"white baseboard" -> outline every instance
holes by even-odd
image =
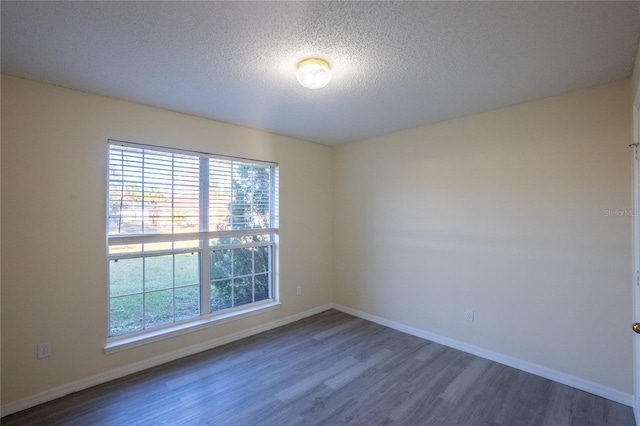
[[[485,349],[456,340],[445,337],[361,311],[340,305],[332,303],[330,307],[343,312],[409,334],[447,346],[468,353],[515,368],[533,374],[549,379],[554,381],[607,399],[632,407],[634,396],[607,386],[522,360]],[[638,418],[638,412],[635,417]]]
[[[100,384],[178,359],[201,352],[294,322],[330,309],[331,304],[327,304],[275,321],[264,324],[235,333],[217,338],[198,344],[160,355],[132,364],[128,365],[54,388],[22,399],[5,404],[0,407],[0,416],[6,416],[90,387]]]
[[[633,407],[636,424],[640,425],[640,397],[634,396],[633,397]]]

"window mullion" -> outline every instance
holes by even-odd
[[[146,328],[146,293],[146,272],[147,268],[146,263],[147,262],[146,258],[143,258],[142,261],[142,313],[142,329]]]
[[[234,267],[235,263],[235,254],[236,250],[231,249],[233,250],[230,250],[231,256],[231,275],[230,279],[231,283],[231,307],[235,307],[235,296],[234,292],[235,282],[235,271]]]
[[[235,192],[234,183],[235,185],[234,178],[234,164],[235,164],[232,160],[230,163],[230,205],[230,219],[229,226],[230,230],[235,230],[234,223],[234,198]]]
[[[210,252],[209,241],[205,234],[209,231],[209,205],[210,181],[209,158],[200,158],[200,183],[199,206],[199,228],[201,233],[205,233],[200,238],[201,255],[200,262],[201,269],[200,276],[200,311],[201,315],[205,315],[209,313],[210,309],[210,287],[211,279],[210,274],[211,270],[210,265]]]
[[[255,262],[256,250],[254,247],[252,250],[252,273],[251,277],[252,293],[252,303],[256,302],[255,301],[255,272],[256,274],[255,267]]]
[[[278,227],[277,219],[276,214],[277,214],[276,210],[278,206],[275,181],[276,182],[277,175],[276,177],[277,170],[271,169],[269,175],[269,184],[270,188],[269,199],[270,219],[269,227],[273,228]]]
[[[146,225],[145,216],[145,177],[146,171],[145,167],[145,163],[146,157],[144,150],[142,153],[142,160],[141,175],[142,175],[141,182],[141,221],[141,228],[142,234],[145,234],[145,223]]]
[[[276,290],[274,285],[275,279],[275,274],[273,266],[275,262],[274,263],[275,251],[275,241],[268,250],[268,284],[269,288],[268,292],[269,298],[276,298]]]
[[[176,221],[175,212],[176,214],[175,207],[175,159],[172,155],[171,162],[171,234],[175,234],[175,223]]]
[[[176,320],[176,257],[175,253],[173,254],[172,255],[172,306],[173,322],[177,321]],[[173,248],[173,243],[172,246]]]

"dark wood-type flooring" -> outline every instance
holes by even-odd
[[[3,418],[2,425],[234,425],[337,425],[345,423],[359,425],[393,424],[412,425],[635,425],[631,408],[521,371],[332,310],[292,324],[76,393]]]

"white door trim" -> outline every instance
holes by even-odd
[[[632,280],[633,284],[633,322],[640,322],[640,219],[639,215],[640,199],[640,145],[635,145],[633,150],[634,154],[633,212],[633,263],[634,267]],[[633,338],[634,386],[633,407],[636,423],[640,425],[640,336],[634,334]],[[633,144],[640,144],[640,90],[638,90],[633,103]]]

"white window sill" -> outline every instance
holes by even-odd
[[[259,304],[255,304],[249,307],[242,309],[237,309],[221,314],[215,314],[205,317],[198,317],[197,319],[184,323],[129,336],[108,338],[104,350],[105,354],[110,354],[141,346],[185,334],[244,318],[279,308],[281,304],[279,301],[272,300]]]

